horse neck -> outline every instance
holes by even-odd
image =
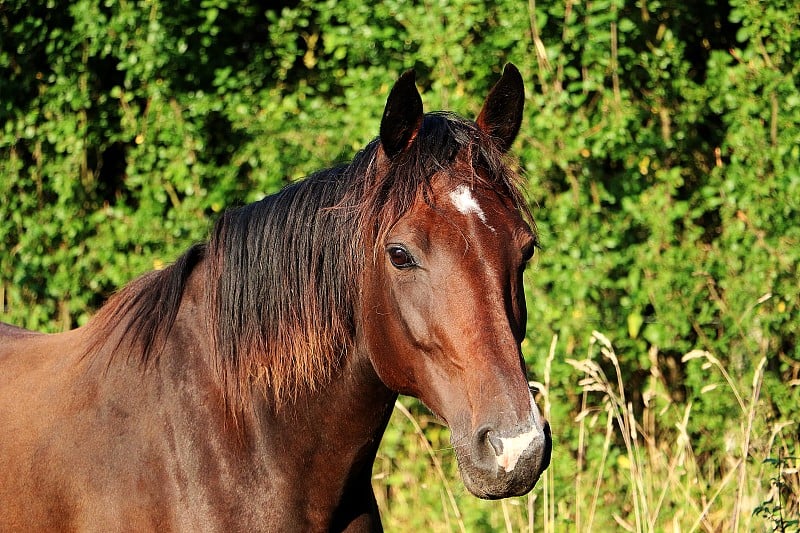
[[[209,456],[207,460],[224,462],[226,471],[240,474],[243,482],[239,487],[251,499],[253,493],[269,495],[276,485],[286,488],[280,496],[283,505],[296,506],[283,515],[302,517],[303,529],[330,529],[330,519],[348,521],[347,512],[364,513],[349,506],[345,500],[354,500],[359,506],[368,505],[372,497],[371,484],[372,466],[378,446],[389,419],[397,395],[388,389],[377,376],[362,343],[357,341],[329,382],[313,390],[303,390],[294,401],[275,403],[270,397],[270,391],[255,386],[249,395],[252,405],[243,411],[237,421],[224,400],[225,388],[220,377],[214,372],[213,354],[202,346],[207,343],[203,294],[206,289],[202,263],[189,280],[171,337],[177,341],[171,353],[172,364],[163,357],[160,363],[176,368],[167,373],[178,376],[195,367],[197,375],[183,382],[191,382],[195,388],[214,388],[211,393],[199,391],[196,396],[217,400],[183,403],[181,409],[199,408],[203,411],[186,416],[187,420],[195,419],[202,429],[204,439],[213,430],[217,457]],[[180,346],[192,346],[206,361],[185,361],[192,351],[181,350]],[[198,433],[190,421],[185,429]],[[273,500],[264,502],[266,506],[275,506]]]
[[[371,495],[372,467],[380,441],[390,417],[397,394],[386,388],[376,375],[366,355],[357,350],[349,356],[340,370],[327,385],[318,390],[304,392],[294,402],[282,405],[277,413],[269,401],[262,398],[256,407],[253,423],[247,430],[260,449],[281,450],[280,455],[273,457],[272,471],[279,470],[290,479],[298,496],[307,501],[323,501],[332,494],[360,494],[359,498],[367,498],[366,491]]]

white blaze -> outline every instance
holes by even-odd
[[[452,203],[459,212],[465,215],[473,214],[477,215],[480,220],[489,227],[487,223],[485,214],[478,203],[472,195],[470,188],[466,185],[462,184],[449,194]]]

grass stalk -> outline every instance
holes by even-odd
[[[796,434],[794,421],[777,421],[764,427],[756,417],[761,408],[762,385],[766,388],[767,357],[760,359],[753,372],[752,387],[738,385],[715,356],[699,349],[685,354],[682,360],[702,359],[703,368],[712,378],[718,371],[728,386],[718,386],[714,394],[731,395],[739,405],[732,449],[700,453],[695,448],[702,408],[691,399],[677,400],[662,386],[664,368],[656,350],[649,350],[650,380],[641,390],[642,407],[636,405],[621,370],[622,364],[606,336],[594,332],[585,360],[555,359],[558,337],[554,336],[543,368],[542,383],[532,382],[543,415],[558,429],[572,424],[575,442],[554,443],[554,462],[542,476],[538,486],[524,500],[487,503],[453,494],[459,477],[445,473],[440,460],[414,416],[399,402],[397,408],[412,424],[419,438],[412,448],[421,457],[429,456],[433,466],[429,483],[418,485],[422,492],[404,500],[398,508],[415,510],[415,500],[424,498],[425,485],[435,485],[446,515],[437,531],[464,531],[489,527],[501,531],[550,532],[567,528],[577,531],[619,530],[646,533],[657,531],[739,531],[759,529],[756,516],[747,510],[757,493],[765,487],[771,491],[762,501],[780,503],[780,508],[769,518],[776,523],[793,523],[797,514],[798,476],[796,462],[779,474],[786,482],[787,503],[780,502],[781,493],[766,480],[770,473],[767,468],[747,464],[751,455],[774,454],[775,446],[785,455],[794,447],[794,441],[779,443],[781,432]],[[569,366],[581,390],[571,397],[580,410],[572,420],[558,420],[559,412],[552,413],[554,398],[550,386]],[[719,380],[710,379],[700,394],[708,394]],[[396,527],[416,527],[414,521]],[[574,461],[565,474],[564,465]]]
[[[501,506],[505,527],[507,533],[514,533],[515,529],[512,523],[510,513],[508,507],[508,501],[504,499],[505,500],[501,500]]]
[[[440,481],[446,493],[461,532],[466,533],[466,528],[459,508],[450,485],[449,479],[445,474],[442,468],[441,463],[435,453],[423,431],[416,419],[404,405],[398,400],[394,405],[411,423],[415,431],[434,465],[435,470]]]
[[[759,363],[753,378],[753,383],[748,412],[746,427],[743,434],[742,455],[742,459],[739,470],[739,479],[733,512],[734,526],[733,528],[734,532],[738,532],[745,488],[747,457],[748,459],[750,446],[753,421],[755,416],[756,405],[760,394],[763,377],[764,368],[766,364],[766,357],[763,357]]]

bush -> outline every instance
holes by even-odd
[[[779,456],[772,429],[797,420],[800,404],[799,292],[800,232],[800,28],[800,7],[793,2],[737,0],[680,4],[650,0],[634,4],[613,0],[586,2],[417,2],[294,1],[271,7],[255,1],[182,3],[77,1],[72,3],[8,0],[0,6],[1,43],[0,114],[0,285],[3,320],[34,329],[57,331],[85,323],[111,292],[135,276],[169,262],[194,241],[205,239],[211,219],[224,208],[259,198],[316,169],[348,158],[375,135],[390,84],[403,69],[415,67],[427,109],[445,108],[473,116],[506,61],[514,61],[526,76],[529,98],[523,130],[515,146],[545,249],[527,277],[530,320],[524,350],[533,378],[541,379],[552,336],[558,334],[547,390],[556,441],[554,476],[569,480],[577,467],[579,427],[571,420],[593,396],[583,393],[567,360],[583,352],[595,329],[612,339],[633,416],[652,411],[648,401],[661,401],[659,433],[674,436],[689,407],[693,410],[684,430],[704,476],[722,478],[731,470],[724,457],[732,437],[741,431],[744,400],[724,391],[750,390],[760,361],[765,360],[751,447],[744,450],[745,464]],[[726,373],[710,372],[708,358],[684,357],[695,349],[714,356]],[[552,494],[559,503],[570,499],[568,482]],[[753,480],[753,492],[770,490],[767,478]],[[795,508],[800,488],[783,484]],[[476,511],[474,524],[484,524],[488,511]],[[794,425],[788,440],[798,442]]]

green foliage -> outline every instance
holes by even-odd
[[[771,530],[775,532],[800,531],[800,519],[786,517],[797,515],[786,509],[785,494],[791,491],[791,476],[798,477],[797,469],[793,467],[793,462],[797,461],[797,457],[786,457],[780,456],[776,458],[771,457],[764,460],[764,464],[769,464],[777,470],[770,478],[770,482],[774,490],[770,491],[770,496],[754,509],[753,514],[762,516],[771,526]]]
[[[209,2],[4,0],[0,10],[0,319],[30,328],[57,331],[85,323],[111,292],[137,275],[171,261],[193,242],[205,239],[211,219],[225,207],[255,200],[314,170],[349,157],[375,135],[389,86],[401,71],[415,67],[427,110],[442,108],[473,116],[506,61],[514,61],[526,77],[529,97],[523,129],[514,148],[545,248],[526,276],[529,315],[528,336],[523,348],[533,379],[541,380],[551,339],[558,336],[546,391],[555,438],[553,497],[569,517],[570,480],[581,465],[578,429],[573,419],[586,399],[567,360],[583,351],[594,330],[603,331],[615,344],[622,379],[634,413],[647,412],[648,401],[660,402],[661,433],[672,434],[692,409],[684,429],[704,477],[724,477],[730,467],[722,451],[743,426],[743,399],[725,391],[750,390],[758,361],[766,360],[753,434],[770,435],[769,427],[797,421],[800,410],[800,298],[800,89],[800,5],[780,0],[678,3],[650,0],[634,3],[611,0],[544,2],[441,0],[405,2],[295,1],[269,7],[254,0]],[[380,465],[404,465],[403,476],[427,467],[407,443],[395,425],[388,431]],[[388,504],[405,527],[422,526],[400,502],[411,502],[406,478],[388,478]],[[486,530],[504,527],[483,503],[467,507],[455,522]],[[774,452],[766,435],[743,460],[757,464]],[[713,354],[727,373],[710,373],[707,359],[683,356],[694,349]],[[446,447],[446,435],[434,423],[424,429],[438,451]],[[423,505],[451,511],[438,494]],[[599,459],[600,449],[589,446],[584,462]],[[754,490],[769,491],[768,479],[756,480]],[[603,427],[587,439],[603,444]],[[611,447],[607,460],[616,462],[621,450]],[[795,507],[799,489],[785,490]]]

